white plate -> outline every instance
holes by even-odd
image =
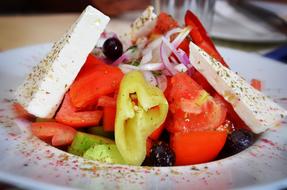
[[[287,130],[286,123],[263,134],[252,147],[234,156],[221,160],[199,165],[180,167],[165,167],[159,168],[133,167],[103,164],[86,160],[69,154],[50,146],[30,135],[26,122],[14,119],[11,109],[11,101],[13,97],[13,90],[23,81],[24,77],[31,69],[50,49],[51,45],[46,44],[21,48],[0,53],[0,124],[0,179],[8,182],[35,189],[52,189],[71,188],[94,189],[211,189],[221,189],[240,188],[255,185],[264,185],[276,182],[272,187],[279,187],[283,184],[287,185],[287,137]],[[265,92],[286,108],[287,86],[286,81],[287,66],[277,62],[251,54],[241,52],[229,49],[220,49],[223,55],[234,70],[242,74],[246,79],[257,78],[263,81]]]
[[[283,34],[278,32],[273,28],[264,22],[264,19],[257,19],[255,20],[237,11],[232,7],[225,1],[216,1],[215,12],[213,24],[211,31],[211,36],[220,39],[233,41],[246,42],[255,42],[259,43],[264,42],[282,42],[287,41],[287,36]]]

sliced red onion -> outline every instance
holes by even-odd
[[[166,43],[162,42],[160,48],[160,57],[162,62],[165,66],[165,67],[169,72],[171,75],[175,75],[177,72],[174,67],[170,62],[166,50],[167,52],[167,47],[166,49],[165,44]]]
[[[152,73],[153,72],[147,71],[143,71],[143,74],[145,78],[151,85],[155,86],[159,85],[157,83],[157,81],[155,77]]]
[[[165,37],[170,40],[170,38],[173,34],[182,32],[184,30],[182,29],[178,27],[178,28],[171,29],[171,30],[166,33]]]
[[[162,63],[148,63],[150,64],[146,64],[139,66],[140,70],[155,71],[161,70],[164,69],[164,64]]]
[[[187,68],[193,67],[192,66],[190,63],[189,57],[187,55],[183,50],[179,48],[177,51],[179,54],[181,58],[180,60],[182,64],[183,63]]]
[[[152,59],[152,51],[147,52],[145,55],[144,54],[141,60],[140,65],[142,65],[147,63],[151,61]]]
[[[179,72],[185,72],[189,69],[183,64],[177,64],[174,68]]]
[[[117,66],[126,60],[127,60],[131,57],[128,56],[130,56],[128,51],[126,52],[115,61],[112,63],[112,65]]]
[[[191,65],[188,57],[185,52],[181,49],[179,49],[177,50],[173,44],[167,41],[167,39],[163,37],[163,42],[176,57],[180,62],[180,63],[184,64],[186,68],[186,70],[191,67],[193,65]],[[175,60],[176,59],[171,56],[171,58],[174,63],[179,63]],[[179,66],[181,68],[180,70],[185,70],[185,69],[183,69],[183,68]],[[177,68],[177,71],[181,72],[183,71],[179,71]]]
[[[135,66],[127,64],[119,64],[119,67],[124,69],[128,69],[129,71],[134,70],[150,71],[156,71],[163,70],[164,68],[164,64],[162,63],[148,63],[150,64],[146,64],[139,66]]]
[[[172,43],[176,49],[178,47],[189,34],[191,29],[190,27],[185,27],[182,31],[182,33],[181,31],[173,41]]]
[[[162,41],[161,37],[158,37],[158,38],[149,43],[146,48],[142,51],[143,56],[144,55],[153,50],[160,47]]]
[[[137,66],[132,65],[128,64],[120,64],[119,67],[126,68],[132,70],[139,70],[141,69]]]
[[[138,49],[143,50],[147,44],[148,42],[148,38],[146,37],[140,37],[142,38],[138,38],[136,42],[136,44],[138,48]]]
[[[166,90],[167,86],[167,77],[163,74],[160,75],[156,77],[158,86],[163,92]]]
[[[122,64],[118,65],[118,66],[125,75],[127,73],[136,69],[128,67],[127,66],[126,68],[127,64]]]
[[[130,60],[133,58],[136,58],[138,53],[138,51],[137,47],[133,47],[129,49],[124,53],[116,60],[112,63],[112,65],[117,66],[125,61]]]
[[[171,52],[175,55],[178,60],[186,66],[188,67],[189,63],[189,59],[185,52],[183,50],[179,49],[178,50],[174,47],[175,46],[166,40],[168,39],[163,38],[163,41],[167,46]],[[174,63],[178,63],[175,58],[171,56],[171,58]]]
[[[170,56],[170,59],[173,64],[179,64],[178,60],[173,56]]]
[[[172,44],[164,37],[162,37],[162,39],[163,43],[167,46],[170,51],[168,53],[167,52],[168,58],[171,52],[174,53],[174,54],[177,58],[179,61],[181,58],[179,54],[173,44]]]

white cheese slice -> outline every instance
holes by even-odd
[[[151,32],[155,25],[157,16],[154,12],[154,7],[150,6],[148,7],[147,7],[140,17],[137,18],[131,25],[131,36],[132,40],[134,40],[141,37],[146,36]]]
[[[247,82],[241,77],[234,72],[227,68],[210,56],[205,52],[193,43],[191,41],[190,46],[190,60],[193,66],[204,76],[217,92],[225,98],[225,100],[232,104],[235,111],[239,116],[250,128],[254,133],[260,133],[280,123],[285,116],[287,115],[287,111],[274,102],[262,93],[254,88]]]
[[[101,34],[104,30],[110,19],[105,15],[91,6],[88,6],[69,30],[59,41],[54,44],[51,50],[48,54],[38,65],[34,67],[32,72],[28,76],[22,85],[16,90],[16,100],[30,113],[41,118],[52,118],[61,102],[64,95],[76,77],[84,63],[88,55],[92,50],[96,44]]]

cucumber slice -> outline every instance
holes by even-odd
[[[82,156],[84,153],[86,151],[91,147],[96,144],[112,144],[116,143],[112,140],[104,137],[93,135],[81,132],[77,132],[75,137],[72,143],[68,149],[68,152],[75,155]]]
[[[83,157],[89,159],[98,161],[103,162],[117,164],[125,164],[125,163],[115,144],[104,144],[98,145],[100,144],[95,144],[94,146],[90,148],[84,153]]]

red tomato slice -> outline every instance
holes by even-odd
[[[169,102],[171,114],[173,119],[167,127],[168,131],[172,133],[179,132],[193,131],[214,130],[219,126],[225,121],[226,114],[226,110],[223,104],[210,96],[204,91],[200,85],[199,85],[185,73],[179,73],[172,77],[171,81],[171,85],[167,98]]]
[[[200,47],[204,50],[210,55],[220,62],[225,66],[228,67],[221,55],[220,55],[211,39],[208,35],[205,29],[200,21],[195,14],[194,15],[191,11],[187,11],[185,17],[185,23],[186,25],[191,27],[193,29],[190,31],[190,35],[194,43]]]
[[[146,143],[146,156],[150,156],[150,151],[153,145],[153,140],[151,138],[147,138]]]
[[[93,72],[94,67],[99,64],[101,65],[106,63],[105,62],[105,61],[99,58],[92,54],[89,54],[87,58],[85,63],[81,69],[77,77],[79,78],[84,76],[88,74],[90,74],[90,72]]]
[[[175,165],[184,165],[197,164],[207,162],[213,160],[219,153],[223,147],[226,141],[227,133],[220,131],[191,131],[184,133],[176,133],[171,135],[170,144],[175,154],[176,162],[175,160]]]
[[[196,70],[195,70],[193,74],[192,73],[191,78],[195,81],[201,86],[203,86],[201,87],[209,93],[212,94],[216,91],[214,89],[205,78],[203,75]]]
[[[105,64],[102,60],[91,55],[92,56],[88,58],[86,63],[74,82],[70,87],[70,91],[71,101],[74,106],[79,109],[84,109],[89,106],[96,104],[98,98],[102,96],[111,94],[115,92],[119,87],[120,82],[124,75],[121,70],[117,67]]]
[[[102,96],[98,99],[98,103],[97,106],[102,107],[103,107],[103,127],[104,131],[111,132],[115,131],[114,130],[115,121],[116,111],[116,97]]]
[[[152,36],[154,33],[155,35],[160,34],[160,35],[164,34],[170,30],[179,26],[176,20],[173,19],[172,16],[164,12],[162,12],[158,15],[156,24],[152,32],[151,31]]]
[[[193,42],[208,53],[210,55],[220,62],[225,66],[228,67],[221,55],[220,55],[211,39],[208,35],[205,29],[198,18],[191,11],[187,11],[185,17],[185,22],[186,26],[189,26],[193,29],[189,32]],[[203,76],[197,71],[195,71],[191,77],[199,84],[208,92],[211,94],[215,93],[213,88]],[[189,56],[189,43],[181,43],[181,47]]]
[[[115,107],[116,105],[116,98],[111,97],[107,96],[101,96],[98,100],[97,106],[104,107],[108,107],[106,106],[111,107]]]
[[[217,93],[213,96],[215,97],[217,101],[221,103],[221,105],[225,105],[224,106],[227,110],[227,117],[226,115],[227,120],[231,121],[231,122],[235,127],[236,128],[243,128],[249,130],[251,129],[245,124],[245,123],[238,115],[234,110],[231,104],[225,100],[224,99],[224,98]]]
[[[62,146],[71,144],[76,133],[76,130],[69,126],[65,125],[55,122],[35,122],[31,124],[31,129],[33,134],[39,138],[46,141],[50,141],[53,146]]]
[[[111,132],[115,131],[114,130],[115,123],[116,111],[116,106],[106,106],[105,108],[104,106],[103,113],[103,127],[104,131]]]
[[[262,85],[261,80],[256,79],[252,79],[251,81],[251,85],[256,89],[260,91],[261,91],[262,87]]]
[[[149,137],[150,139],[154,140],[158,140],[164,129],[164,125],[162,125],[159,127],[154,131],[153,132]]]
[[[65,96],[64,100],[58,112],[57,113],[55,118],[58,122],[78,128],[79,127],[85,127],[94,125],[98,125],[99,122],[102,117],[102,111],[97,110],[95,111],[77,111],[75,107],[71,104],[70,95],[70,93],[67,93]]]

